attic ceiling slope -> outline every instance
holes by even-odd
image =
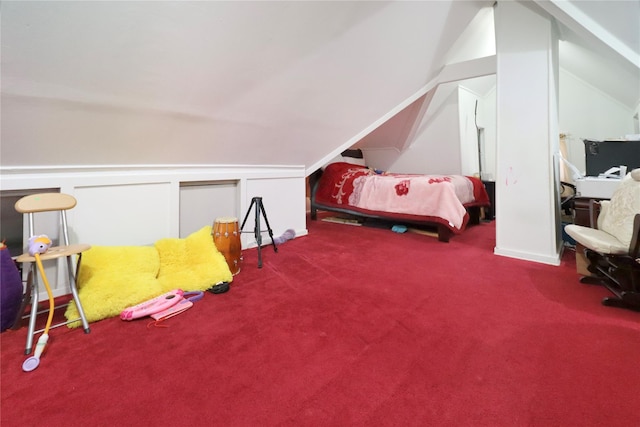
[[[390,2],[23,2],[3,2],[2,21],[2,166],[145,164],[312,164],[373,122],[424,85],[439,71],[446,51],[486,1]]]
[[[556,19],[559,25],[561,39],[560,50],[560,66],[583,81],[615,99],[627,108],[635,109],[640,101],[640,31],[638,26],[640,15],[640,0],[582,1],[535,0],[536,4]]]
[[[581,26],[597,37],[636,67],[640,69],[640,32],[638,28],[640,20],[640,1],[636,0],[583,1],[564,1],[552,0],[553,5],[568,15]],[[568,21],[562,20],[567,25],[571,25]]]
[[[640,33],[638,26],[640,15],[640,0],[579,1],[563,0],[534,0],[541,8],[550,14],[558,21],[594,48],[609,55],[613,52],[618,56],[618,61],[624,60],[636,69],[640,69]],[[564,37],[568,34],[564,32]]]
[[[478,78],[496,74],[496,54],[493,12],[493,2],[477,10],[474,17],[465,27],[443,57],[445,64],[436,77],[401,104],[387,114],[388,120],[382,122],[362,138],[356,141],[359,148],[368,149],[384,149],[391,153],[399,154],[411,144],[418,128],[423,126],[421,122],[422,118],[429,110],[432,115],[431,100],[441,85],[455,81],[463,81],[469,86],[479,86]]]

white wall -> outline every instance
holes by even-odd
[[[497,84],[497,149],[496,210],[496,254],[556,265],[560,262],[561,245],[557,188],[554,158],[558,150],[557,105],[557,35],[549,18],[528,8],[526,3],[512,2],[499,2],[496,8],[496,34],[498,57]]]
[[[496,178],[496,147],[496,86],[494,85],[483,98],[480,104],[480,118],[479,122],[480,126],[484,128],[484,133],[482,141],[483,151],[483,169],[482,178],[493,182]]]
[[[179,233],[180,237],[185,237],[201,228],[204,225],[212,225],[216,218],[227,217],[234,217],[241,221],[239,209],[239,191],[238,187],[239,183],[237,180],[224,181],[184,182],[180,184],[180,190]],[[196,210],[193,206],[197,206]]]
[[[421,120],[424,111],[432,97],[427,94],[420,97],[405,108],[400,111],[371,132],[358,141],[353,147],[356,148],[366,148],[367,150],[382,149],[388,150],[393,149],[388,154],[390,155],[388,159],[379,159],[384,163],[379,163],[383,169],[387,169],[396,159],[399,153],[412,142],[412,132],[417,123]]]
[[[409,147],[404,151],[389,168],[390,172],[444,174],[458,174],[462,172],[461,155],[458,98],[458,83],[447,83],[437,87],[436,92],[431,101],[426,112],[420,121]]]
[[[478,110],[482,110],[480,104],[482,100],[481,96],[462,86],[458,86],[458,93],[459,122],[460,132],[461,174],[472,176],[480,176],[480,159],[478,149],[478,134],[476,124],[477,120],[476,113],[476,101],[478,105]]]
[[[306,234],[304,166],[209,166],[178,167],[79,168],[18,168],[2,171],[1,191],[53,188],[76,197],[78,205],[68,213],[71,242],[107,246],[150,245],[159,239],[167,237],[183,237],[207,225],[212,225],[217,216],[237,216],[240,223],[248,210],[253,197],[261,197],[274,236],[279,236],[288,228],[294,229],[298,237]],[[253,231],[256,210],[252,208],[244,228],[250,232],[242,234],[242,248],[255,247],[256,241]],[[209,188],[199,195],[213,198],[202,201],[197,198],[184,196],[193,189],[188,184],[198,184]],[[66,284],[60,268],[56,286],[56,296],[66,293]],[[41,229],[36,222],[36,233],[57,235],[57,229]],[[181,211],[199,212],[194,216],[180,216]],[[24,241],[28,239],[28,231],[25,224]],[[232,192],[228,187],[230,182],[236,183]],[[268,242],[268,234],[264,233],[262,242]],[[209,210],[212,201],[218,208]],[[266,231],[266,224],[261,221],[261,229]],[[189,217],[194,223],[184,222]]]
[[[585,153],[583,139],[598,140],[622,138],[627,134],[634,134],[634,111],[571,73],[561,68],[560,73],[560,90],[559,127],[561,132],[566,134],[569,161],[575,165],[580,171],[585,172]]]
[[[477,78],[439,85],[423,116],[417,116],[418,122],[413,124],[418,129],[408,142],[407,149],[399,153],[391,151],[390,146],[385,153],[393,160],[389,166],[382,169],[405,173],[450,174],[478,175],[480,167],[478,157],[478,141],[476,125],[476,101],[478,101],[477,118],[479,126],[485,129],[485,166],[489,177],[495,177],[495,84],[491,84],[488,94],[484,96],[465,86]],[[368,161],[384,151],[382,147],[371,148],[366,147],[365,151]],[[493,76],[481,82],[479,87],[485,89],[486,85],[495,80]],[[376,133],[391,133],[391,127],[386,124]],[[375,167],[383,162],[378,160]]]
[[[638,113],[618,101],[608,94],[586,82],[560,66],[559,73],[559,128],[561,133],[567,134],[568,159],[582,171],[585,171],[585,153],[583,139],[597,140],[615,138],[620,138],[627,134],[640,133],[635,127],[638,119],[633,117]],[[484,154],[483,171],[483,179],[494,180],[496,175],[496,137],[495,133],[496,113],[496,88],[494,84],[479,101],[479,125],[484,128],[483,150]]]
[[[496,50],[494,30],[494,17],[493,6],[487,6],[478,11],[478,12],[471,22],[465,27],[463,32],[450,49],[445,57],[445,63],[449,64],[464,61],[471,59],[496,55]]]
[[[2,143],[0,147],[2,168],[39,165],[201,164],[316,164],[351,140],[430,83],[444,65],[494,51],[490,37],[485,37],[490,8],[480,20],[475,13],[493,1],[445,1],[437,2],[2,2]],[[430,109],[409,135],[415,143],[385,169],[412,172],[450,173],[464,170],[460,143],[460,111],[454,85],[439,87]],[[170,199],[155,224],[180,234],[179,183],[140,183],[134,180],[129,185],[147,187]],[[510,55],[527,54],[531,40],[522,39],[510,46]],[[249,180],[239,186],[238,203],[247,205]],[[294,197],[293,206],[303,206],[305,197]],[[535,105],[540,95],[531,91],[528,95]],[[504,97],[519,97],[518,86]],[[519,132],[527,132],[530,124],[524,122]],[[221,180],[243,179],[222,174]],[[579,133],[583,127],[560,130]],[[475,30],[458,37],[464,28]],[[378,155],[388,148],[376,146]],[[153,236],[139,236],[146,242]],[[491,111],[490,98],[485,111]]]

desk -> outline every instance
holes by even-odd
[[[621,179],[609,178],[603,178],[588,176],[575,180],[576,190],[576,196],[584,198],[607,199],[611,198],[613,193],[620,183]]]

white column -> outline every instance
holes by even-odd
[[[532,2],[507,1],[497,3],[495,18],[497,54],[497,124],[496,241],[495,254],[550,264],[559,265],[562,246],[557,189],[557,154],[559,143],[557,93],[558,71],[558,38],[551,19]]]

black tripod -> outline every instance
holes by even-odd
[[[253,197],[251,203],[243,220],[240,231],[242,233],[246,222],[252,209],[255,204],[255,219],[254,234],[258,249],[258,268],[262,268],[262,260],[261,253],[262,239],[260,225],[260,212],[264,218],[274,251],[277,252],[277,247],[274,241],[272,229],[269,224],[265,210],[262,201],[262,197]]]

